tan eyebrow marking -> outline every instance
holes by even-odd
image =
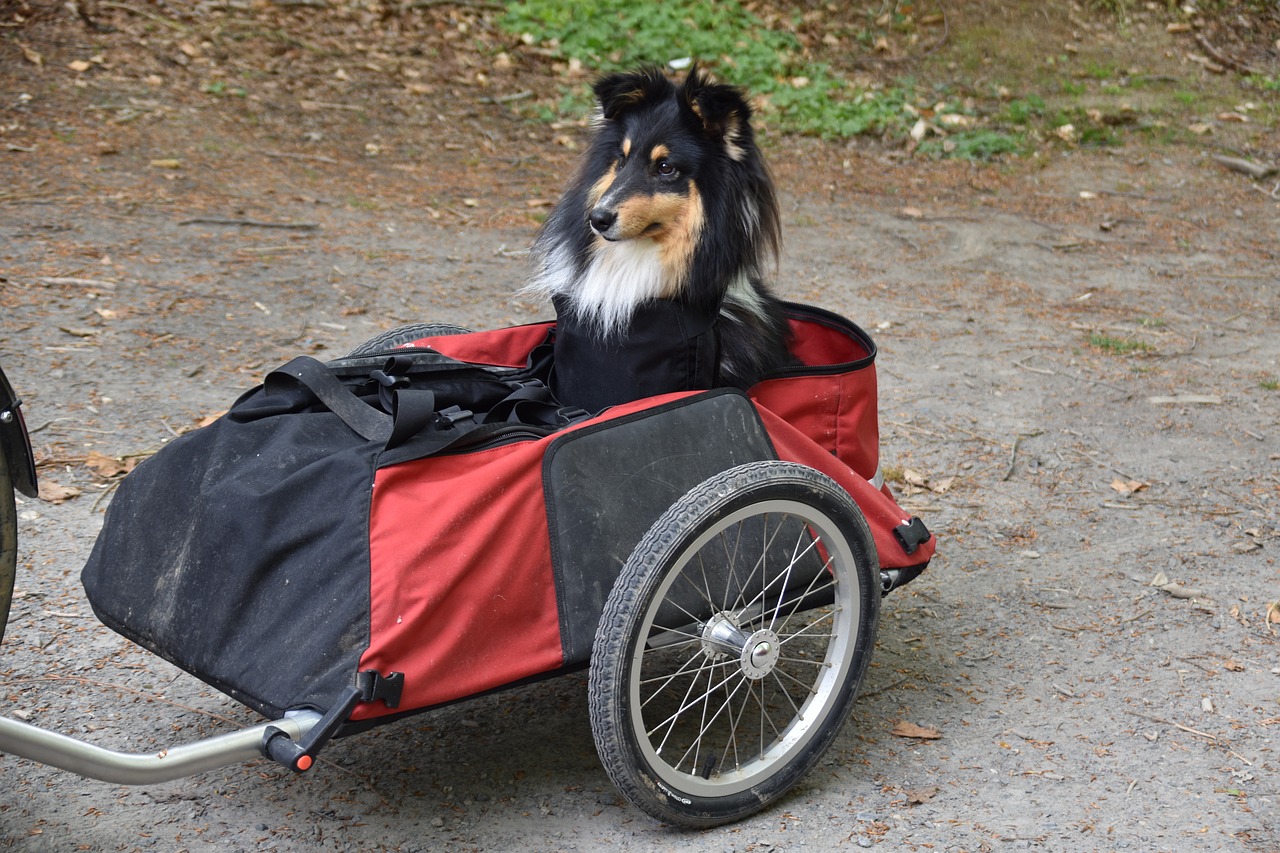
[[[666,158],[670,156],[670,150],[666,145],[660,144],[653,148],[650,155],[651,161],[657,161]]]
[[[622,145],[622,153],[624,158],[629,156],[632,148],[632,143],[630,138],[624,138]]]

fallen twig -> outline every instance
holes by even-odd
[[[155,21],[184,34],[191,32],[191,28],[163,16],[119,2],[112,2],[112,0],[104,0],[99,5],[104,8],[117,9]]]
[[[482,97],[477,100],[481,103],[490,104],[503,104],[525,99],[533,96],[533,92],[529,90],[523,90],[508,95],[489,97]]]
[[[42,277],[37,279],[39,283],[50,286],[72,286],[113,290],[118,286],[112,282],[94,279],[70,277]]]
[[[1202,33],[1197,32],[1194,37],[1197,43],[1217,63],[1243,74],[1255,75],[1261,73],[1252,67],[1222,53],[1213,46]]]
[[[1022,435],[1015,435],[1010,454],[1008,466],[1004,474],[1001,479],[1003,481],[1008,481],[1014,472],[1016,463],[1016,458],[1021,436]]]
[[[1181,724],[1150,715],[1128,709],[1126,709],[1127,713],[1161,724],[1171,726],[1178,729],[1196,736],[1201,737],[1216,743],[1221,742],[1217,736],[1197,730]]]
[[[1270,191],[1256,185],[1249,185],[1254,189],[1274,199],[1280,199],[1280,182],[1278,182],[1274,188]]]
[[[319,224],[313,223],[284,223],[268,222],[249,219],[231,219],[198,217],[179,221],[178,225],[182,226],[195,224],[218,225],[303,230],[315,230],[320,228]]]
[[[1257,164],[1240,158],[1214,154],[1212,159],[1231,170],[1245,174],[1256,180],[1266,178],[1280,170],[1277,166]]]
[[[338,165],[335,159],[322,155],[282,152],[261,151],[261,155],[271,158],[285,158],[319,162],[332,165]]]

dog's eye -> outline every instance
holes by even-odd
[[[658,175],[665,177],[670,177],[676,175],[678,170],[669,160],[660,160],[656,165],[656,171]]]

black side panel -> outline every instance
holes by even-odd
[[[651,525],[679,498],[706,478],[743,463],[778,458],[752,404],[741,392],[723,389],[567,434],[553,442],[545,455],[543,473],[562,641],[566,666],[587,661],[604,603],[624,562]]]
[[[109,627],[269,717],[298,706],[324,709],[351,682],[369,638],[368,508],[376,445],[358,439],[333,413],[321,411],[282,417],[254,417],[270,411],[270,399],[256,396],[210,426],[182,436],[145,461],[122,482],[107,511],[105,522],[81,578],[96,615]]]

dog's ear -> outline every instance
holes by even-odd
[[[680,99],[683,107],[689,110],[701,125],[707,136],[722,143],[730,157],[735,160],[741,160],[746,154],[746,147],[751,141],[750,121],[752,110],[744,92],[736,87],[714,82],[708,75],[695,65],[685,79],[680,91]]]
[[[651,67],[632,72],[611,74],[601,78],[594,85],[593,90],[597,99],[602,117],[605,121],[613,121],[646,102],[653,103],[670,94],[673,87],[670,81],[656,68]]]

